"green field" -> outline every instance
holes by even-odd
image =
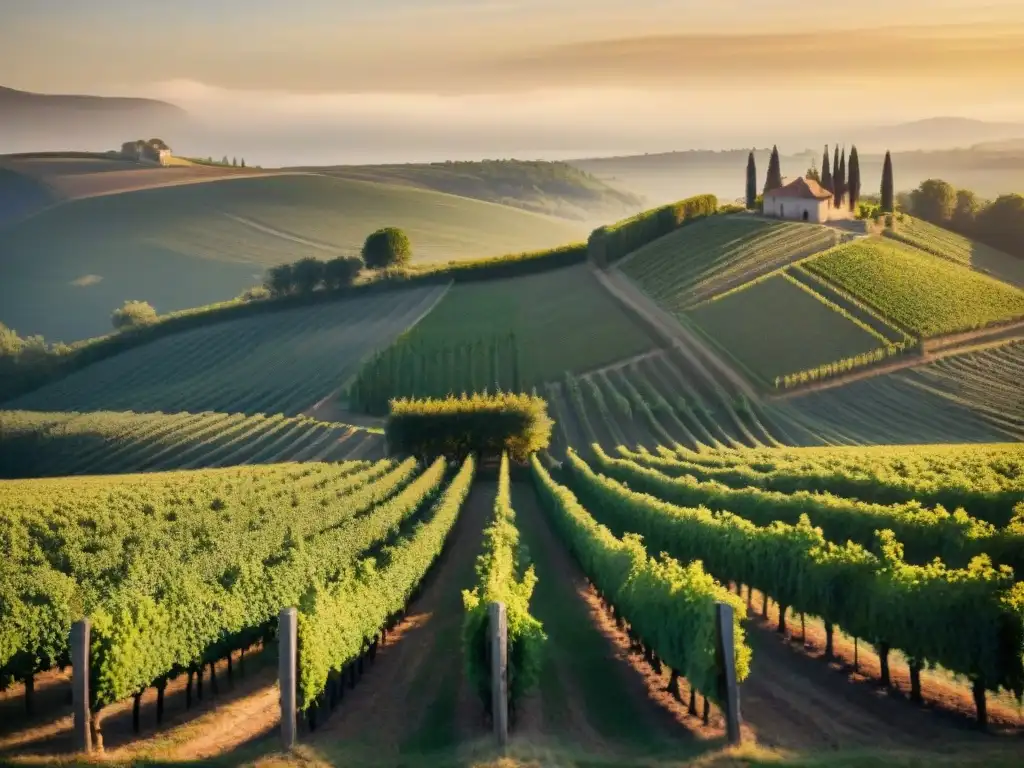
[[[48,411],[208,411],[297,415],[336,391],[370,353],[388,343],[431,308],[445,288],[437,286],[393,291],[355,299],[256,315],[174,334],[88,366],[60,380],[5,404],[9,408]]]
[[[917,218],[905,215],[895,225],[894,229],[886,229],[884,235],[906,243],[920,249],[990,274],[1019,288],[1024,288],[1024,261],[951,231]]]
[[[639,249],[624,260],[620,269],[649,295],[670,311],[678,312],[801,258],[835,245],[838,235],[835,230],[816,225],[780,222],[743,215],[713,217],[688,225]]]
[[[262,279],[267,266],[308,257],[328,258],[359,250],[366,236],[380,226],[399,226],[409,233],[418,262],[440,262],[526,251],[577,241],[587,232],[582,224],[549,218],[513,208],[424,190],[314,175],[282,175],[166,187],[72,201],[0,232],[0,321],[26,335],[40,333],[52,340],[72,341],[110,331],[110,312],[128,298],[149,301],[161,313],[231,298]]]
[[[644,201],[633,194],[622,192],[610,185],[566,163],[559,162],[504,160],[484,160],[392,165],[326,167],[311,169],[334,177],[416,187],[487,201],[563,218],[591,221],[613,220],[641,209]]]
[[[804,268],[826,279],[852,294],[905,330],[925,338],[963,331],[973,330],[1024,316],[1024,291],[932,254],[880,238],[871,238],[840,246],[803,263]]]
[[[882,346],[882,341],[782,274],[777,274],[691,309],[686,313],[707,335],[739,361],[741,365],[768,384],[779,377],[870,352]]]
[[[585,264],[535,275],[507,279],[458,284],[452,287],[437,307],[397,343],[398,355],[406,353],[422,358],[423,367],[438,357],[445,368],[445,390],[455,393],[471,392],[497,380],[504,388],[511,389],[515,381],[523,391],[561,377],[565,371],[582,372],[651,350],[656,344],[639,322],[606,292]],[[503,344],[513,334],[518,355],[514,377],[511,358],[501,346],[497,377],[488,350],[495,338]],[[412,380],[385,393],[376,392],[373,399],[384,403],[389,397],[418,394],[424,385]],[[360,376],[371,376],[366,368]]]
[[[847,443],[862,444],[1024,441],[1024,400],[1020,395],[1021,376],[1024,372],[1024,344],[1019,343],[952,356],[924,365],[793,398],[785,403],[796,417],[816,431]]]
[[[142,413],[122,412],[46,413],[23,411],[0,411],[0,478],[43,477],[89,474],[110,474],[204,468],[297,461],[333,461],[378,457],[383,451],[383,436],[369,430],[302,417],[291,418],[278,414],[269,416],[216,413]]]

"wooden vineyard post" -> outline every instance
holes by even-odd
[[[295,745],[297,721],[296,700],[297,625],[297,609],[292,607],[282,609],[279,615],[279,628],[278,632],[279,648],[279,675],[281,722],[281,736],[284,749],[289,750]]]
[[[732,745],[739,744],[741,740],[740,721],[739,694],[735,665],[734,613],[731,605],[720,602],[716,604],[717,651],[720,662],[720,670],[719,693],[726,719],[728,743]]]
[[[491,666],[492,709],[495,734],[500,745],[504,747],[507,743],[508,737],[507,645],[507,621],[506,608],[503,603],[497,602],[489,604],[489,638]]]
[[[83,619],[72,624],[69,638],[72,669],[72,690],[74,747],[76,751],[87,753],[92,751],[89,675],[91,625],[89,619]]]

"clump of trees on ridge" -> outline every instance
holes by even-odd
[[[982,200],[972,191],[965,189],[957,189],[942,179],[928,179],[909,194],[909,212],[919,218],[979,241],[1010,254],[1024,257],[1024,194],[1004,194],[991,201]]]
[[[263,298],[310,294],[317,290],[337,291],[352,285],[365,267],[382,270],[404,267],[408,265],[412,257],[412,245],[405,232],[397,228],[383,228],[372,233],[367,238],[362,249],[362,256],[340,256],[327,261],[306,257],[295,262],[278,265],[269,269],[262,288],[252,288],[239,297],[246,301],[258,300]]]

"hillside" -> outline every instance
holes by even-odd
[[[45,94],[26,92],[0,86],[0,121],[5,126],[0,138],[0,153],[40,151],[56,148],[80,149],[119,146],[126,136],[170,136],[190,123],[188,114],[177,106],[151,99]]]
[[[1024,288],[1024,259],[1009,255],[977,241],[917,218],[905,215],[895,222],[895,226],[884,231],[884,235],[920,249],[993,276],[1020,288]]]
[[[299,415],[340,388],[371,352],[388,344],[432,307],[445,291],[443,285],[406,290],[237,319],[174,334],[95,363],[4,405],[8,408],[41,411],[221,412],[226,413]]]
[[[179,158],[173,158],[174,166],[161,167],[125,160],[115,152],[101,153],[50,152],[13,155],[0,155],[0,169],[17,174],[24,180],[45,187],[56,202],[186,183],[254,175],[261,173],[258,169],[198,165]],[[0,181],[0,194],[4,187]]]
[[[219,413],[138,413],[128,412],[52,413],[0,410],[0,477],[9,478],[132,473],[302,461],[334,461],[379,458],[383,448],[383,436],[343,424],[326,423],[304,417],[290,418],[280,414],[248,416]]]
[[[873,237],[838,246],[803,263],[804,268],[848,292],[904,330],[923,338],[977,329],[1024,317],[1024,291],[951,260],[888,239]]]
[[[1020,377],[1024,367],[1024,342],[1018,341],[952,356],[923,365],[797,396],[786,403],[786,409],[816,433],[844,443],[863,444],[1016,441],[1024,441],[1024,400],[1020,395]]]
[[[451,162],[420,164],[365,166],[350,166],[295,169],[326,173],[334,177],[413,186],[508,205],[543,214],[584,221],[613,220],[635,212],[643,207],[643,200],[638,196],[621,191],[566,163],[556,162],[505,160],[486,160],[481,162]]]
[[[52,209],[0,231],[0,321],[26,335],[40,333],[49,339],[71,341],[109,331],[111,311],[127,299],[148,300],[162,313],[230,298],[262,279],[268,266],[309,256],[324,258],[358,251],[368,233],[381,226],[400,226],[410,234],[417,262],[435,262],[527,251],[579,240],[586,230],[584,226],[507,207],[424,190],[314,175],[281,175],[158,188],[79,200]]]

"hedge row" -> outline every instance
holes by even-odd
[[[588,241],[587,248],[590,259],[599,265],[606,266],[647,244],[677,229],[687,223],[715,214],[718,209],[717,197],[707,194],[689,198],[670,204],[642,212],[614,224],[601,227],[593,231]]]
[[[484,458],[508,452],[511,458],[523,462],[532,454],[549,446],[553,423],[548,414],[546,401],[533,395],[500,393],[496,395],[477,394],[443,399],[404,399],[392,401],[390,414],[385,431],[389,452],[419,456],[462,458],[474,453]]]

